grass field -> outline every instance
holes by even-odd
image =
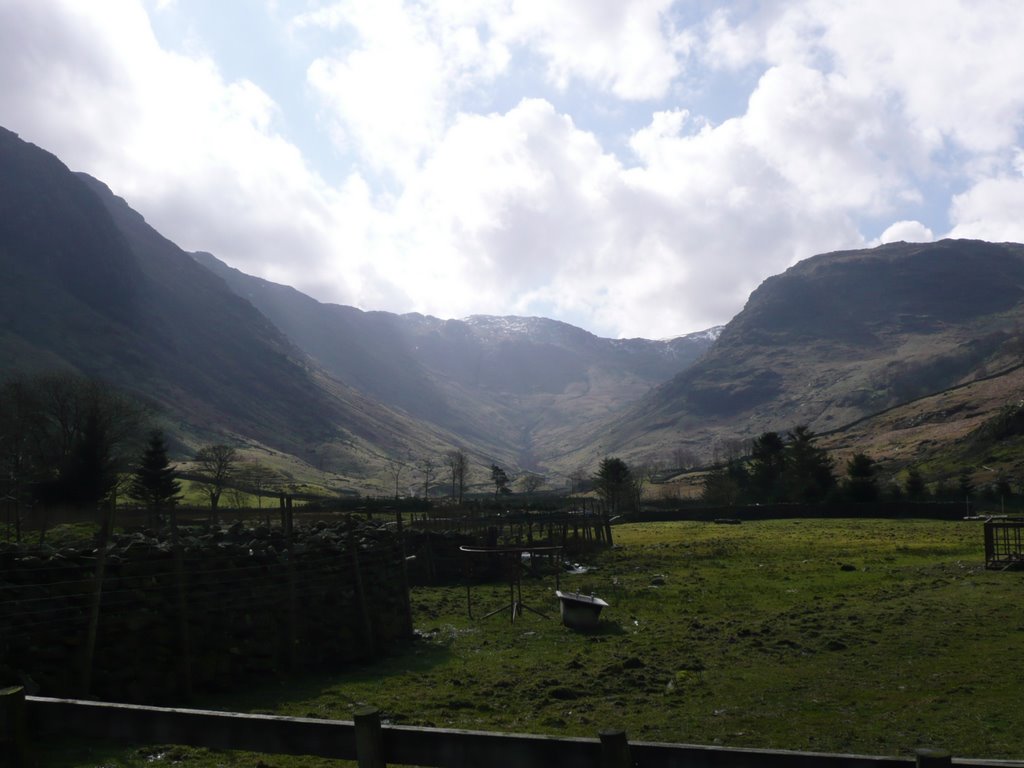
[[[1023,573],[984,571],[981,525],[967,522],[801,520],[723,526],[700,523],[661,523],[617,527],[615,548],[596,557],[589,573],[563,576],[562,587],[596,593],[610,602],[599,633],[581,634],[529,613],[511,625],[507,613],[473,621],[466,616],[466,590],[461,586],[422,588],[412,594],[419,638],[406,654],[334,676],[256,687],[242,695],[197,702],[211,708],[348,719],[357,704],[374,704],[391,723],[589,736],[608,728],[625,728],[631,739],[905,756],[921,745],[945,748],[962,757],[1024,758],[1024,720],[1019,703],[1024,675],[1019,658],[1024,639]],[[47,754],[50,766],[170,764],[193,766],[285,766],[330,764],[311,760],[186,749],[103,749],[76,745]],[[552,579],[524,580],[524,602],[557,616]],[[507,587],[483,585],[472,588],[477,613],[507,601]]]

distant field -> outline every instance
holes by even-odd
[[[920,746],[944,747],[960,757],[1024,758],[1020,652],[1024,638],[1023,573],[984,571],[981,525],[967,522],[801,520],[722,526],[698,523],[645,524],[616,527],[617,548],[598,557],[589,573],[562,577],[563,587],[592,591],[610,601],[600,633],[583,635],[529,613],[511,626],[507,613],[471,621],[466,615],[466,591],[462,586],[416,589],[413,596],[419,640],[407,654],[342,675],[260,688],[241,696],[199,702],[200,706],[348,720],[356,704],[374,704],[391,723],[589,736],[608,728],[624,728],[632,739],[906,756]],[[259,762],[254,756],[181,749],[145,754],[153,764],[250,766]],[[524,601],[557,616],[552,580],[524,581]],[[499,606],[507,597],[507,586],[473,587],[476,609]],[[104,765],[132,765],[139,751],[104,750]],[[264,758],[267,766],[337,765],[275,756]],[[95,750],[87,763],[67,752],[50,766],[95,765]]]

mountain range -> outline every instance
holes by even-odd
[[[100,181],[68,169],[56,157],[0,128],[0,369],[0,374],[62,369],[100,377],[153,403],[182,455],[207,442],[225,440],[320,471],[328,485],[366,490],[380,487],[388,462],[411,462],[458,447],[467,451],[481,476],[490,463],[553,476],[590,471],[605,454],[665,463],[679,450],[703,459],[763,431],[806,424],[847,451],[876,440],[884,425],[858,443],[836,438],[846,424],[865,424],[870,417],[1015,370],[1024,349],[1019,322],[1024,314],[1024,245],[948,240],[924,244],[893,243],[878,248],[817,255],[764,282],[727,326],[668,340],[609,339],[545,318],[474,316],[456,321],[325,304],[286,286],[244,274],[207,253],[187,253],[159,233]],[[1020,394],[1012,386],[989,398],[981,420]]]

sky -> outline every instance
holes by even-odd
[[[247,273],[294,286],[321,301],[455,319],[472,314],[542,315],[571,323],[603,336],[665,338],[726,323],[764,279],[813,254],[890,242],[959,237],[1024,242],[1024,11],[1017,0],[704,1],[635,0],[0,0],[0,124],[106,183],[162,233],[189,251],[206,250]]]

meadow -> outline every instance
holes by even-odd
[[[782,520],[729,526],[704,523],[652,523],[615,527],[616,546],[591,558],[586,572],[561,575],[562,588],[596,594],[610,602],[597,633],[578,633],[560,626],[551,575],[523,579],[523,601],[551,615],[547,620],[527,611],[513,625],[507,611],[484,619],[479,615],[508,601],[507,585],[473,585],[474,619],[468,618],[464,584],[417,588],[412,593],[417,639],[403,654],[342,673],[274,683],[253,681],[247,692],[197,701],[199,707],[344,719],[360,704],[378,706],[387,723],[584,736],[609,728],[625,728],[630,739],[903,756],[925,746],[944,748],[961,757],[1024,758],[1024,724],[1018,703],[1023,677],[1018,656],[1024,636],[1024,603],[1019,599],[1024,573],[985,571],[980,523],[909,520]],[[48,766],[171,764],[193,766],[291,766],[338,765],[325,761],[168,747],[122,748],[82,744],[53,747],[44,754]]]

